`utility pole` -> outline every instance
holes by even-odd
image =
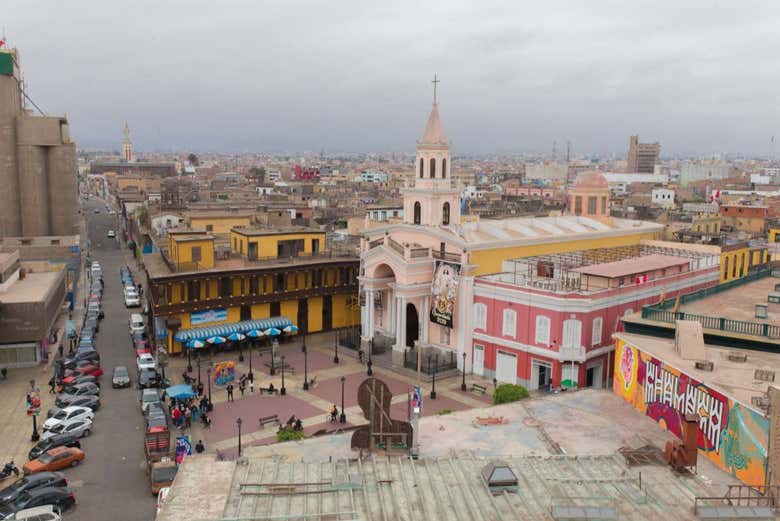
[[[571,147],[571,142],[567,140],[566,160],[567,163],[571,162],[570,161],[571,155],[570,157]]]
[[[413,444],[411,454],[414,459],[419,458],[419,420],[421,413],[421,406],[418,412],[413,412],[412,422]],[[418,344],[417,349],[417,387],[419,390],[419,397],[421,403],[422,401],[423,394],[421,387],[422,381],[421,377],[422,357],[422,346]]]

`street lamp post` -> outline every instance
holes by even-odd
[[[345,383],[346,379],[343,375],[341,378],[341,413],[339,419],[340,423],[346,423],[345,404]]]
[[[238,456],[241,457],[242,452],[241,433],[242,421],[241,417],[236,418],[236,422],[238,429]]]
[[[197,354],[197,368],[198,372],[197,377],[197,387],[201,389],[202,391],[201,382],[201,360],[200,351],[198,351]]]
[[[211,364],[207,369],[207,378],[208,394],[209,408],[211,408],[211,398],[212,400],[211,391],[211,379],[212,369]]]
[[[252,359],[252,353],[254,345],[254,340],[251,340],[249,346],[249,369],[248,378],[250,382],[253,382],[253,378]]]
[[[339,364],[340,362],[338,354],[339,332],[337,329],[336,334],[334,340],[334,357],[333,361],[335,364]]]
[[[276,354],[276,346],[275,341],[272,341],[272,353],[270,371],[270,375],[273,375],[272,376],[276,374],[275,362]]]
[[[461,390],[465,392],[467,388],[465,380],[466,374],[466,353],[465,350],[462,354],[463,360],[462,375],[462,379]]]
[[[436,380],[436,373],[438,362],[438,355],[435,355],[434,360],[434,367],[432,375],[433,376],[432,381],[432,389],[430,394],[430,398],[432,399],[436,399],[437,395],[436,394],[435,386]],[[429,357],[429,367],[430,365],[430,355]]]
[[[238,341],[239,349],[239,362],[243,362],[244,361],[243,348],[243,343],[242,341]]]
[[[304,335],[303,339],[302,350],[304,354],[304,375],[303,390],[309,390],[308,371],[307,364],[308,352],[306,344],[306,338]]]
[[[284,376],[285,374],[285,355],[281,355],[281,370],[282,382],[280,390],[280,395],[286,395],[285,380]]]
[[[367,376],[372,376],[373,374],[372,366],[373,364],[372,359],[373,343],[373,339],[372,337],[369,341],[368,346],[369,352],[369,356],[367,364]]]
[[[33,424],[33,429],[31,437],[31,442],[35,442],[39,441],[40,437],[40,435],[37,428],[37,418],[36,414],[32,414]]]

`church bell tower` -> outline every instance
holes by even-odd
[[[128,162],[134,161],[133,160],[132,144],[130,138],[130,130],[127,121],[123,130],[124,138],[122,144],[122,160]]]
[[[451,180],[451,165],[450,146],[443,129],[439,115],[436,92],[439,81],[435,76],[433,81],[434,89],[433,105],[422,138],[418,143],[415,164],[414,187],[404,190],[404,221],[409,224],[433,226],[444,226],[460,224],[460,192],[453,188]]]

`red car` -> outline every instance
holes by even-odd
[[[98,377],[103,375],[103,371],[101,367],[94,365],[85,365],[72,370],[67,370],[65,373],[65,377],[63,380],[64,383],[69,377],[75,377],[89,375],[93,376]]]
[[[132,340],[132,346],[136,353],[137,357],[145,353],[151,353],[151,347],[148,339],[144,336],[137,335],[133,335]]]

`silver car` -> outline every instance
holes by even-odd
[[[81,419],[59,423],[52,428],[43,432],[40,439],[45,440],[53,436],[60,434],[72,434],[79,438],[89,436],[93,426],[92,420],[85,418]]]

